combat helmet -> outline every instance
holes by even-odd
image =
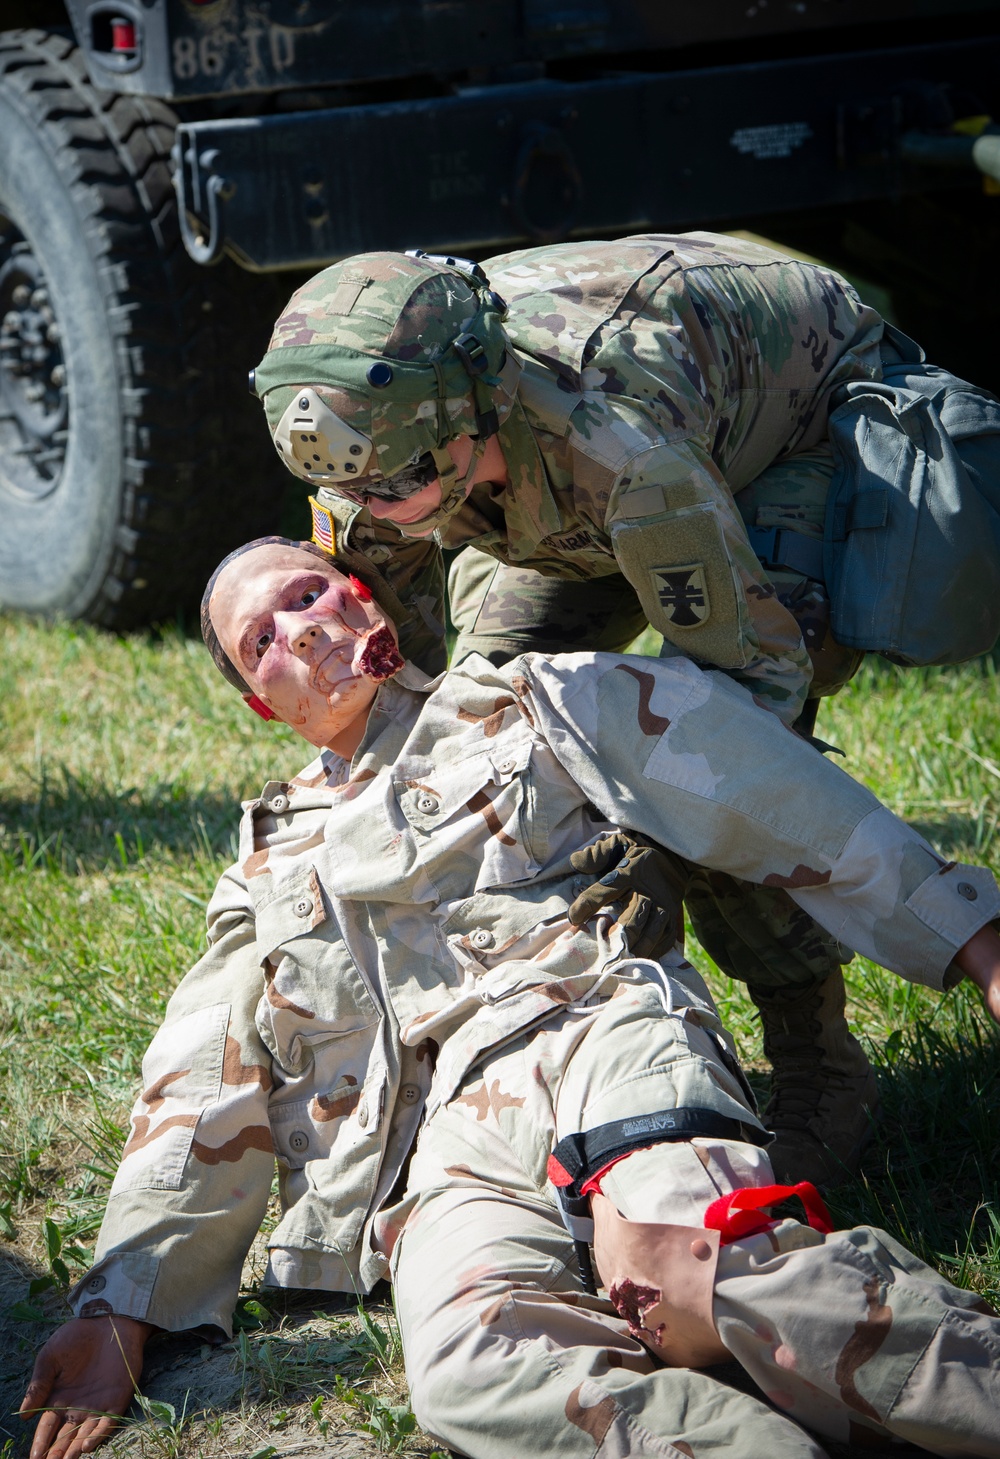
[[[405,254],[385,252],[358,255],[322,270],[297,291],[276,323],[265,358],[252,374],[252,389],[262,399],[274,444],[289,470],[306,482],[353,495],[372,489],[376,495],[391,495],[390,479],[414,481],[413,471],[441,479],[442,503],[435,516],[447,516],[461,503],[477,457],[511,408],[520,368],[502,325],[508,309],[477,263],[448,256],[426,255],[417,250]],[[465,434],[477,441],[472,463],[460,481],[446,443]]]

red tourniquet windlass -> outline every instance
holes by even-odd
[[[800,1199],[805,1209],[809,1226],[824,1234],[830,1234],[834,1229],[830,1215],[815,1186],[809,1182],[801,1182],[793,1186],[779,1185],[741,1188],[726,1194],[711,1203],[705,1211],[704,1222],[706,1228],[720,1231],[722,1246],[741,1238],[767,1230],[777,1222],[767,1214],[766,1208],[795,1196]]]
[[[354,575],[350,573],[349,580],[355,592],[356,597],[361,601],[366,602],[371,600],[373,595],[370,589]]]

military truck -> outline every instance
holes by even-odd
[[[359,249],[419,247],[477,255],[534,242],[657,229],[750,228],[863,273],[890,290],[898,318],[954,369],[996,383],[1000,145],[1000,0],[287,0],[7,0],[0,16],[0,603],[29,611],[77,615],[119,629],[171,615],[195,596],[212,564],[233,543],[278,525],[284,479],[244,380],[265,347],[270,322],[301,274]]]

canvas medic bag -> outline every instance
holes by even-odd
[[[1000,635],[1000,402],[990,394],[927,362],[917,344],[886,325],[883,381],[853,381],[838,390],[828,423],[835,468],[828,499],[824,546],[824,570],[831,600],[833,636],[844,646],[880,652],[905,665],[954,664],[991,650]]]

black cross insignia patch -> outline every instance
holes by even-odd
[[[705,623],[710,615],[710,604],[704,568],[701,562],[677,567],[659,567],[651,569],[654,587],[661,606],[669,622],[676,628],[695,628]]]

